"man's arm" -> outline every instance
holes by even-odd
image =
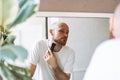
[[[70,74],[65,73],[58,67],[60,66],[56,67],[57,68],[53,69],[55,75],[58,80],[69,80],[70,78]]]
[[[44,54],[44,59],[52,68],[57,79],[58,80],[69,80],[70,78],[70,74],[64,73],[60,68],[58,65],[57,60],[54,54],[54,53],[51,52],[49,48],[48,52],[46,52],[45,56]]]
[[[32,64],[30,64],[30,78],[31,76],[31,79],[34,74],[36,67],[36,65]]]

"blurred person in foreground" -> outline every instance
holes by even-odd
[[[92,59],[90,63],[84,76],[84,79],[82,80],[120,80],[120,4],[119,4],[116,9],[113,16],[110,21],[110,31],[112,34],[114,38],[111,39],[104,42],[97,47],[94,54],[93,55]]]

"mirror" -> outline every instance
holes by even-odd
[[[54,13],[48,12],[39,12],[41,13],[37,13],[35,17],[30,22],[29,20],[27,25],[26,23],[26,25],[27,27],[21,30],[17,33],[19,37],[17,39],[17,43],[24,46],[25,47],[30,51],[32,45],[35,41],[35,40],[49,37],[47,30],[52,23],[56,21],[61,21],[65,22],[69,25],[70,29],[69,37],[68,40],[67,45],[68,45],[72,48],[73,48],[76,53],[76,57],[75,61],[74,70],[72,78],[72,80],[82,80],[83,77],[86,70],[88,66],[94,51],[98,44],[99,44],[105,40],[109,39],[109,19],[112,15],[113,14],[103,13],[68,13],[60,12],[62,13],[52,12]],[[27,20],[26,22],[27,23]]]
[[[98,44],[99,44],[103,41],[107,39],[109,39],[109,19],[107,18],[91,18],[93,17],[89,18],[88,17],[82,18],[84,17],[80,18],[81,17],[77,18],[58,18],[58,17],[56,18],[60,20],[58,21],[62,21],[65,22],[69,25],[70,29],[69,36],[67,44],[68,45],[75,50],[76,54],[74,69],[73,80],[82,80],[83,77],[88,65],[90,61],[94,51]],[[48,17],[48,21],[50,21],[53,19]],[[54,18],[55,20],[55,17]]]

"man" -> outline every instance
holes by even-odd
[[[34,49],[33,49],[32,53],[30,57],[31,67],[31,76],[33,76],[33,80],[69,80],[71,76],[72,69],[73,69],[74,60],[75,54],[74,56],[74,51],[70,48],[67,46],[65,46],[66,44],[69,32],[69,28],[67,24],[63,22],[56,22],[58,23],[54,23],[52,27],[51,27],[49,31],[51,35],[51,36],[50,40],[42,40],[37,42]],[[50,47],[52,43],[55,43],[56,45],[53,51],[53,53],[50,49]]]
[[[95,52],[90,63],[88,68],[86,72],[83,80],[120,80],[120,4],[119,4],[115,11],[114,16],[114,18],[113,16],[110,22],[110,32],[111,30],[113,37],[114,35],[114,39],[108,40],[99,45],[95,51]]]

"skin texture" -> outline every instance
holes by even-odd
[[[114,17],[111,17],[110,20],[109,25],[110,23],[110,28],[109,26],[110,30],[109,28],[110,34],[110,39],[114,38],[112,31],[113,32],[114,21]]]
[[[111,17],[110,29],[111,27],[110,31],[111,31],[114,38],[120,38],[120,4],[119,4],[116,9],[112,18]]]
[[[49,31],[51,35],[51,42],[54,42],[56,45],[54,49],[54,52],[56,52],[60,51],[62,47],[66,45],[67,40],[69,32],[69,28],[67,24],[63,22],[57,22],[59,23],[54,23],[53,25],[49,30]],[[54,54],[50,49],[49,47],[48,49],[43,57],[44,60],[50,65],[53,70],[57,80],[69,80],[70,78],[70,73],[64,73],[60,68],[58,65],[57,60]],[[36,68],[36,65],[32,64],[31,65],[30,67],[31,71],[31,77],[32,77]]]

